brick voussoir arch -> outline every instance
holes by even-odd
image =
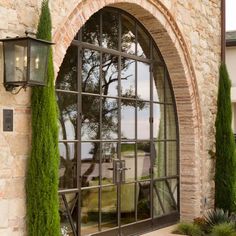
[[[150,33],[157,44],[160,51],[166,63],[170,76],[175,95],[177,107],[179,123],[180,147],[180,178],[181,184],[180,188],[181,194],[180,193],[181,218],[192,218],[198,216],[201,211],[201,201],[200,197],[201,193],[201,173],[197,170],[201,168],[200,158],[202,150],[202,145],[201,141],[202,133],[202,119],[196,76],[187,45],[179,28],[173,17],[165,5],[158,0],[87,0],[85,1],[80,1],[75,9],[74,9],[61,27],[57,29],[53,37],[53,41],[57,43],[54,48],[54,58],[55,72],[57,73],[65,55],[66,51],[76,34],[85,22],[89,19],[91,15],[98,11],[105,6],[112,6],[123,9],[130,13],[140,21]],[[191,210],[188,209],[191,205]],[[191,189],[188,187],[192,185]]]

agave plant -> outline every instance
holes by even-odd
[[[216,225],[218,225],[224,223],[233,223],[233,218],[236,218],[232,216],[231,216],[228,211],[224,211],[223,209],[214,209],[216,210],[212,210],[208,211],[204,217],[205,221],[207,226],[211,228]]]

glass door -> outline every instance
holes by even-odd
[[[166,66],[156,46],[151,37],[137,20],[125,12],[114,8],[105,8],[92,16],[75,37],[67,51],[59,72],[56,85],[56,89],[59,112],[59,123],[60,127],[59,142],[60,155],[59,182],[59,190],[61,226],[62,236],[87,236],[92,235],[107,236],[140,235],[141,232],[151,230],[169,222],[173,222],[179,218],[179,202],[178,137],[177,117],[174,98]]]

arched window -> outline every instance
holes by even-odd
[[[149,230],[158,225],[177,220],[179,216],[178,195],[179,190],[177,117],[174,98],[167,69],[157,47],[151,37],[139,22],[125,12],[112,8],[105,8],[92,16],[78,33],[68,49],[60,69],[56,83],[56,88],[59,110],[59,119],[60,129],[59,140],[60,158],[59,181],[60,211],[62,235],[129,235]]]

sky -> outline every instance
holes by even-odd
[[[236,0],[226,0],[226,29],[227,31],[232,30],[236,30]]]

